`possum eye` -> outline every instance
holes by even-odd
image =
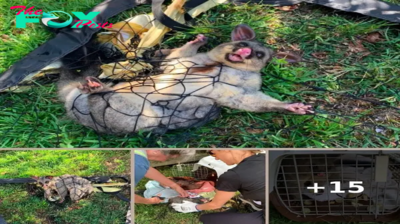
[[[49,184],[49,181],[45,181],[45,184]]]
[[[265,53],[261,52],[256,52],[256,57],[260,59],[264,57],[265,55]]]
[[[249,45],[248,44],[244,42],[241,42],[237,44],[239,47],[248,47]]]

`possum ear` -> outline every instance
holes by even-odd
[[[52,180],[53,178],[53,176],[46,176],[46,178]]]
[[[35,176],[30,177],[35,180],[39,180],[39,177]]]
[[[231,34],[231,40],[234,41],[251,40],[255,39],[255,31],[250,27],[244,24],[238,24],[234,29]]]

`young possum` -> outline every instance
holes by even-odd
[[[51,201],[55,201],[59,200],[59,203],[63,203],[67,195],[69,195],[72,201],[76,201],[84,197],[85,197],[93,192],[93,188],[88,180],[74,175],[65,174],[58,177],[32,177],[37,180],[37,183],[44,189],[44,196],[47,200]]]
[[[195,178],[185,177],[172,177],[171,180],[177,184],[182,188],[185,190],[190,190],[199,189],[202,185],[203,182],[200,182],[194,179]]]
[[[37,182],[44,191],[44,196],[47,200],[51,201],[55,201],[60,199],[62,198],[58,195],[57,190],[55,183],[55,181],[53,181],[53,177],[47,176],[49,177],[34,177],[32,178],[37,180]]]
[[[294,163],[294,159],[291,157],[287,158],[282,161],[282,167],[280,173],[283,170],[284,179],[286,184],[287,193],[291,196],[294,201],[300,201],[300,197],[302,197],[303,190],[310,186],[313,186],[315,182],[320,186],[326,185],[327,181],[331,181],[335,174],[328,171],[331,171],[335,164],[335,158],[321,158],[324,156],[316,155],[319,157],[311,156],[312,157],[300,155],[296,155],[296,163]],[[319,189],[319,193],[323,193],[323,189]],[[297,167],[297,173],[295,172]]]
[[[231,38],[232,42],[224,43],[205,53],[197,53],[197,49],[207,43],[207,38],[203,35],[198,35],[196,39],[187,43],[183,47],[171,50],[166,58],[166,62],[161,64],[163,73],[142,78],[144,80],[120,83],[112,87],[106,85],[92,75],[98,75],[90,69],[82,72],[84,78],[71,71],[63,70],[59,84],[59,96],[64,101],[68,116],[85,126],[89,127],[99,132],[115,134],[123,134],[135,132],[140,130],[158,132],[164,132],[163,130],[190,127],[198,125],[199,120],[214,119],[219,115],[215,111],[216,105],[253,112],[267,112],[274,111],[301,114],[312,113],[311,106],[300,103],[284,103],[261,92],[262,80],[260,70],[264,68],[273,55],[272,51],[258,42],[254,41],[255,33],[251,28],[245,25],[238,25],[232,32]]]

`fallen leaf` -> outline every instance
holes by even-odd
[[[348,56],[352,54],[353,53],[361,53],[361,56],[358,58],[360,59],[370,54],[371,54],[371,52],[363,46],[363,41],[359,39],[355,41],[355,43],[352,42],[348,43],[348,50],[345,55]]]
[[[246,131],[251,134],[262,134],[264,131],[264,129],[259,129],[247,128]]]
[[[275,124],[282,125],[284,123],[283,119],[279,118],[276,118],[272,119],[272,122]]]
[[[330,96],[328,96],[329,102],[332,103],[336,103],[337,101],[334,97]]]
[[[25,31],[21,28],[17,29],[15,29],[11,32],[15,35],[21,34]]]
[[[282,11],[292,11],[298,8],[300,6],[298,5],[292,5],[290,6],[285,6],[275,7],[278,9]]]
[[[268,39],[266,42],[270,45],[272,45],[276,43],[277,42],[276,39],[272,38]]]
[[[366,36],[365,40],[371,43],[376,43],[384,40],[379,32],[373,32],[375,33],[371,33]]]
[[[297,44],[289,44],[289,47],[294,51],[300,51],[301,50],[299,45]]]
[[[302,61],[302,60],[301,56],[292,52],[277,52],[275,55],[276,58],[280,59],[284,59],[289,63],[296,63]]]
[[[32,124],[34,122],[29,121],[25,119],[24,118],[24,122],[28,124]]]
[[[2,36],[1,34],[1,39],[5,42],[9,41],[10,39],[11,38],[7,35],[3,34]]]
[[[310,54],[312,55],[312,56],[318,59],[326,59],[327,57],[327,53],[325,52],[315,52]]]
[[[81,208],[82,207],[78,205],[74,205],[74,206],[68,208],[69,211],[76,210]],[[76,201],[77,204],[79,201]]]
[[[355,53],[364,52],[368,52],[368,51],[363,45],[363,41],[359,39],[355,41],[355,43],[350,42],[348,45],[348,50],[351,52]]]

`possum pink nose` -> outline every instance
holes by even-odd
[[[242,48],[238,50],[234,53],[239,55],[242,56],[246,57],[250,55],[251,55],[252,49],[250,48]]]

